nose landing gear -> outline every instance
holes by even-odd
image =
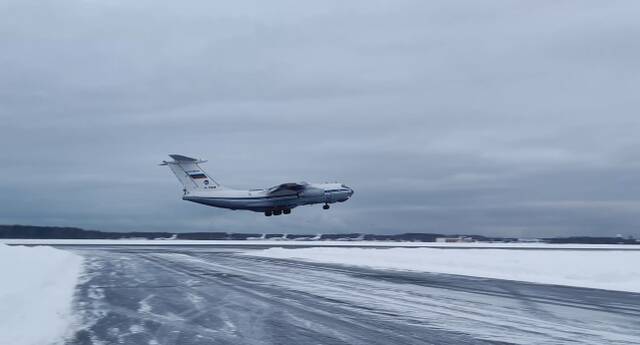
[[[323,204],[323,209],[326,210],[327,210],[331,207],[330,206],[329,204],[325,204],[324,206]]]

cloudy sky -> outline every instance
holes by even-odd
[[[0,7],[0,223],[71,226],[118,231],[136,230],[267,232],[415,232],[470,233],[513,236],[592,235],[640,235],[640,4],[636,1],[400,1],[245,1],[5,0]],[[169,152],[209,159],[203,167],[221,183],[236,188],[266,187],[289,181],[342,181],[357,190],[352,200],[324,212],[319,205],[295,209],[292,215],[267,218],[258,213],[214,209],[180,200],[181,187],[167,168],[156,166]]]

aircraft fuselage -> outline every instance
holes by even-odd
[[[260,212],[291,209],[298,206],[316,204],[329,204],[347,201],[353,194],[353,190],[347,186],[337,183],[327,183],[323,184],[309,184],[301,191],[285,190],[281,193],[270,194],[267,189],[253,190],[232,190],[200,191],[186,192],[182,199],[210,206],[235,210],[248,210]]]

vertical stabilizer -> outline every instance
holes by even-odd
[[[176,176],[183,186],[185,193],[195,190],[213,190],[222,188],[219,184],[206,173],[206,172],[198,165],[207,161],[205,161],[181,155],[171,154],[170,156],[174,161],[163,161],[162,165],[167,165]]]

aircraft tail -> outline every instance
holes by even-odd
[[[183,186],[185,193],[191,191],[195,190],[222,189],[221,185],[209,176],[204,170],[200,168],[199,164],[207,161],[205,161],[181,155],[173,154],[168,155],[174,160],[172,161],[164,161],[159,165],[167,165],[176,176]]]

